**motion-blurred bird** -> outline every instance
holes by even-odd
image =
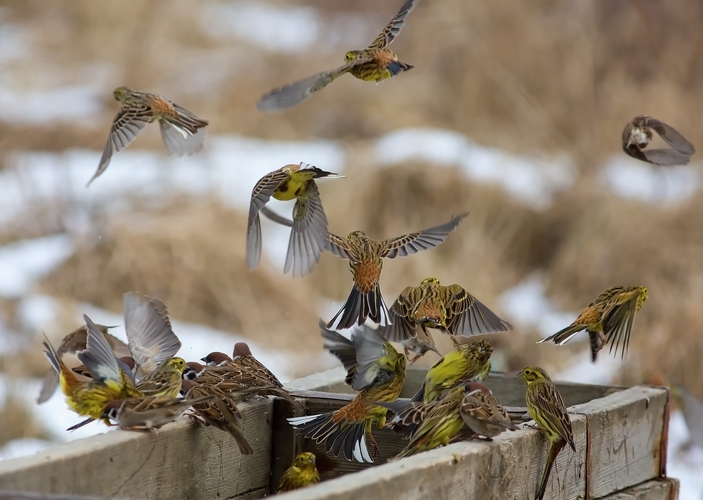
[[[401,72],[413,69],[412,65],[399,61],[397,55],[387,47],[400,32],[408,15],[420,0],[407,0],[393,19],[366,49],[348,51],[345,56],[345,64],[334,70],[320,73],[272,91],[262,97],[257,104],[258,109],[265,112],[277,112],[285,110],[301,103],[347,72],[364,81],[379,82],[397,75]]]
[[[695,147],[675,129],[669,125],[652,117],[644,115],[639,115],[626,125],[622,133],[622,146],[625,153],[637,159],[657,165],[666,166],[683,165],[689,163],[691,157],[695,152]],[[646,150],[653,136],[652,130],[656,131],[671,148]]]
[[[470,382],[484,382],[490,371],[490,358],[493,352],[493,348],[488,340],[480,339],[469,344],[461,344],[438,360],[428,371],[422,386],[412,399],[412,401],[434,401],[439,400],[443,392],[459,384],[464,384]]]
[[[325,347],[341,360],[347,371],[346,383],[359,393],[352,402],[336,411],[323,414],[289,418],[288,421],[305,436],[324,446],[326,452],[336,456],[342,451],[346,459],[372,463],[373,459],[369,455],[366,440],[367,435],[372,441],[377,452],[380,452],[371,431],[375,422],[380,428],[386,424],[386,409],[373,403],[380,401],[395,401],[401,391],[405,377],[406,359],[399,353],[374,330],[365,326],[353,331],[350,340],[336,332],[327,329],[321,320],[320,327]]]
[[[185,360],[179,357],[174,357],[165,360],[153,371],[148,374],[138,382],[136,389],[145,396],[157,396],[175,398],[179,393],[181,389],[182,374],[187,367]]]
[[[150,430],[158,428],[177,419],[190,405],[202,403],[212,400],[215,396],[206,396],[198,399],[188,400],[180,398],[156,396],[145,396],[138,398],[132,398],[110,401],[104,406],[102,418],[112,420],[123,430]]]
[[[158,121],[164,143],[170,154],[174,154],[179,156],[192,154],[201,150],[205,139],[208,122],[199,118],[189,111],[175,103],[153,93],[136,91],[126,87],[118,87],[113,92],[113,96],[120,104],[120,109],[113,121],[110,134],[102,155],[97,171],[87,184],[89,185],[106,170],[113,154],[127,147],[148,124],[154,121]]]
[[[621,357],[624,357],[628,347],[632,328],[636,314],[642,307],[647,298],[647,288],[643,286],[629,287],[616,286],[605,290],[590,304],[580,312],[578,317],[572,324],[556,333],[537,342],[541,343],[551,340],[556,344],[563,345],[582,330],[588,331],[589,335],[593,361],[595,362],[599,351],[610,342],[610,353],[614,350],[615,357],[622,344]]]
[[[182,383],[182,391],[186,400],[191,402],[194,412],[188,415],[191,419],[202,425],[210,425],[230,434],[235,440],[242,455],[253,455],[254,450],[245,438],[238,420],[239,412],[232,398],[221,388],[222,384],[211,381],[198,382],[185,379]],[[212,400],[196,403],[199,399],[211,396]]]
[[[431,333],[422,328],[417,328],[415,336],[409,339],[400,342],[404,349],[404,353],[410,364],[411,365],[423,356],[429,351],[433,351],[441,357],[441,353],[437,350]],[[412,353],[414,356],[411,357]]]
[[[379,280],[384,259],[391,259],[408,256],[440,245],[468,214],[468,212],[451,218],[447,223],[417,232],[378,241],[370,239],[363,231],[354,231],[345,238],[329,233],[329,251],[341,258],[349,260],[349,268],[353,276],[354,284],[346,303],[327,325],[328,328],[346,329],[352,327],[355,323],[362,325],[367,318],[382,325],[390,323],[388,310],[381,294]]]
[[[149,373],[154,371],[166,360],[175,356],[181,346],[181,342],[173,331],[166,306],[161,300],[153,298],[134,292],[127,292],[123,296],[125,328],[130,352],[135,364],[134,374],[137,380],[141,380]]]
[[[124,371],[118,361],[105,337],[89,317],[83,315],[87,328],[87,348],[77,353],[79,359],[89,371],[92,376],[88,377],[77,373],[68,368],[60,358],[56,351],[47,339],[43,342],[46,349],[44,352],[52,366],[59,374],[60,384],[69,408],[78,414],[96,419],[101,418],[104,406],[111,400],[142,396],[134,386],[134,382],[130,373]]]
[[[466,389],[463,384],[459,384],[448,391],[441,399],[434,401],[413,403],[399,412],[396,416],[405,429],[413,429],[408,445],[394,458],[397,459],[413,455],[420,452],[434,449],[440,446],[446,446],[459,432],[464,424],[460,410]],[[384,405],[387,409],[390,405]]]
[[[526,401],[529,414],[536,423],[539,429],[549,441],[550,445],[546,464],[535,499],[542,500],[545,493],[550,473],[554,462],[559,453],[567,444],[576,452],[571,422],[563,400],[555,385],[551,380],[548,374],[541,368],[534,366],[525,368],[517,374],[527,382]]]
[[[250,270],[254,270],[258,265],[260,260],[262,244],[261,226],[259,212],[269,201],[271,197],[283,201],[295,200],[292,225],[284,269],[284,275],[292,270],[293,277],[302,276],[310,272],[318,261],[322,252],[326,248],[328,224],[322,205],[315,179],[326,178],[341,178],[341,175],[325,171],[311,165],[302,163],[298,165],[287,165],[264,176],[253,188],[249,211],[247,231],[247,264]],[[285,218],[281,218],[276,221],[281,222]]]
[[[316,458],[314,454],[310,452],[303,452],[296,456],[293,464],[281,476],[278,487],[278,492],[284,492],[302,488],[319,483],[320,479],[319,473],[316,467]]]
[[[63,359],[65,355],[73,355],[78,351],[86,349],[87,327],[84,325],[65,336],[57,348],[56,351],[58,359]],[[57,372],[51,367],[43,382],[37,401],[38,405],[46,402],[53,394],[59,383],[59,377]],[[117,357],[128,356],[130,353],[127,345],[117,338],[108,333],[108,329],[114,327],[96,324],[99,331],[104,335],[106,340]]]
[[[488,387],[480,383],[472,382],[466,386],[466,393],[461,405],[461,415],[466,426],[473,432],[490,440],[492,438],[507,430],[513,431],[518,429],[511,421],[506,411]]]
[[[418,287],[407,286],[390,308],[390,325],[381,327],[382,334],[390,341],[400,342],[412,338],[418,329],[436,328],[451,335],[453,340],[456,335],[465,336],[494,333],[512,330],[510,323],[504,321],[459,285],[442,286],[437,278],[425,278]]]

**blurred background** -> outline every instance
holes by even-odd
[[[390,237],[441,223],[467,209],[472,214],[440,248],[384,264],[382,290],[389,306],[403,288],[430,276],[460,284],[517,327],[511,334],[494,336],[496,368],[512,372],[539,363],[557,378],[590,383],[626,384],[676,382],[703,399],[703,206],[700,162],[662,170],[621,153],[621,129],[637,114],[650,114],[674,126],[701,150],[703,95],[703,3],[693,0],[522,1],[421,1],[391,48],[416,68],[378,86],[344,76],[302,105],[278,116],[257,112],[255,102],[267,90],[340,65],[346,50],[365,47],[397,12],[401,0],[178,1],[0,0],[0,406],[0,456],[10,458],[105,429],[97,424],[70,435],[62,430],[77,421],[58,394],[42,407],[34,402],[48,365],[41,353],[42,331],[55,343],[78,326],[85,311],[98,323],[121,325],[122,293],[136,290],[166,301],[188,359],[198,359],[216,346],[228,352],[236,339],[250,340],[254,353],[286,380],[337,365],[322,349],[316,318],[330,318],[346,298],[352,283],[346,263],[326,253],[312,275],[297,280],[282,274],[288,232],[264,219],[264,255],[259,269],[249,273],[244,262],[245,219],[252,187],[262,175],[287,163],[307,162],[347,177],[318,183],[332,233],[343,235],[359,228],[375,238]],[[86,190],[85,185],[95,171],[117,108],[111,91],[119,85],[159,93],[211,122],[204,151],[192,157],[168,158],[156,126],[148,127],[130,147],[115,156],[106,172]],[[621,363],[603,351],[592,365],[585,333],[563,347],[534,342],[570,323],[578,312],[609,285],[647,285],[650,299],[638,315],[627,358]],[[678,413],[673,416],[669,475],[686,477],[681,499],[701,498],[703,479],[693,473],[703,465],[703,450],[682,446],[692,433]],[[273,210],[290,215],[291,204],[273,203]],[[447,338],[436,337],[441,352],[452,347]],[[435,363],[432,352],[418,364]]]

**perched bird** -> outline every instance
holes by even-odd
[[[290,491],[319,483],[320,479],[319,473],[316,467],[316,458],[314,454],[310,452],[303,452],[296,456],[294,462],[283,474],[280,479],[278,487],[278,493]]]
[[[189,111],[157,94],[136,91],[126,87],[118,87],[113,91],[113,96],[120,104],[120,109],[113,121],[110,134],[102,155],[97,171],[88,183],[89,185],[106,170],[113,154],[127,147],[148,124],[154,121],[159,121],[162,137],[168,151],[179,156],[192,154],[201,150],[205,139],[208,122],[199,118]]]
[[[78,351],[86,349],[87,327],[84,325],[65,336],[59,345],[56,350],[57,355],[61,360],[67,354],[73,355]],[[44,380],[36,403],[41,404],[47,401],[53,394],[59,383],[58,373],[51,367]],[[119,358],[130,354],[127,345],[117,338],[108,333],[108,329],[114,327],[96,324],[99,331],[104,335],[106,340],[117,357]]]
[[[464,424],[460,410],[467,386],[460,384],[452,388],[440,399],[436,401],[413,403],[400,412],[396,416],[406,428],[413,429],[409,444],[394,458],[397,459],[413,455],[420,452],[434,449],[440,446],[446,446],[459,432]]]
[[[233,400],[222,388],[222,384],[211,381],[198,382],[190,380],[183,380],[182,389],[185,399],[191,402],[194,411],[188,416],[200,424],[209,425],[228,433],[235,439],[241,454],[246,455],[254,454],[254,450],[245,438],[238,420],[239,413]],[[196,402],[205,397],[212,397],[212,401]]]
[[[139,381],[135,388],[145,396],[158,396],[174,398],[178,395],[181,389],[182,374],[187,367],[185,360],[179,357],[175,357],[164,360],[154,371],[149,373]]]
[[[103,408],[102,418],[114,421],[123,430],[150,430],[158,428],[177,419],[187,408],[194,404],[204,403],[211,400],[215,397],[210,395],[190,400],[179,398],[159,396],[148,396],[133,398],[113,400],[107,403]]]
[[[379,280],[384,258],[391,259],[408,256],[440,245],[468,214],[468,212],[451,218],[447,223],[418,232],[383,240],[373,240],[361,231],[354,231],[345,238],[329,233],[329,251],[341,258],[349,260],[349,268],[353,276],[354,285],[346,302],[340,310],[327,325],[328,328],[346,329],[352,327],[355,323],[362,325],[367,318],[382,325],[390,323],[388,310],[381,294]]]
[[[301,103],[347,72],[364,81],[379,82],[397,75],[403,71],[413,69],[412,65],[399,61],[397,55],[387,47],[400,32],[408,15],[420,0],[407,0],[393,19],[366,49],[348,51],[345,56],[345,64],[334,70],[320,73],[272,91],[262,97],[257,104],[258,110],[266,112],[277,112],[285,110]]]
[[[598,353],[606,344],[610,343],[610,352],[615,351],[615,357],[622,343],[621,357],[624,357],[628,347],[632,328],[636,314],[642,307],[647,298],[647,288],[643,286],[629,287],[616,286],[605,290],[596,299],[580,312],[578,317],[572,324],[556,333],[537,342],[540,343],[552,340],[555,344],[562,345],[569,341],[575,335],[583,330],[588,330],[593,360],[595,363]]]
[[[166,306],[161,300],[141,295],[135,292],[127,292],[123,296],[125,328],[130,352],[135,364],[134,374],[137,380],[144,378],[148,373],[152,372],[166,360],[173,357],[181,347],[181,342],[173,331]]]
[[[488,340],[480,339],[469,344],[461,344],[445,355],[432,366],[428,371],[422,386],[411,400],[415,402],[422,401],[434,401],[439,400],[443,392],[459,384],[465,384],[472,381],[484,382],[490,371],[490,358],[493,352],[493,348]]]
[[[270,370],[254,357],[248,344],[244,342],[238,342],[234,344],[233,355],[233,363],[252,373],[258,374],[259,378],[268,380],[273,386],[283,387],[283,385],[280,381]]]
[[[400,342],[404,349],[404,353],[410,364],[411,365],[423,356],[429,351],[433,351],[441,357],[441,354],[435,346],[434,340],[431,334],[422,328],[417,328],[415,336]],[[414,354],[411,360],[411,353]]]
[[[425,278],[418,287],[407,286],[390,308],[390,325],[382,326],[382,334],[390,341],[400,342],[412,338],[418,329],[435,328],[454,336],[468,336],[476,334],[487,334],[512,330],[512,325],[500,318],[458,284],[442,286],[437,278]]]
[[[373,459],[369,455],[366,440],[367,435],[372,441],[378,453],[378,446],[372,434],[372,428],[374,423],[381,427],[385,425],[387,410],[374,403],[393,401],[397,399],[404,383],[406,362],[405,357],[399,353],[373,329],[365,326],[352,332],[351,340],[325,327],[324,323],[320,320],[320,327],[325,347],[341,360],[347,371],[345,382],[358,394],[352,402],[336,411],[323,414],[289,418],[288,421],[305,436],[324,446],[326,452],[336,456],[342,451],[346,459],[372,463]]]
[[[518,429],[511,421],[506,411],[487,386],[476,382],[470,382],[466,388],[466,393],[462,402],[460,411],[464,422],[471,431],[478,435],[483,436],[489,440],[494,437],[507,430],[513,431]]]
[[[289,164],[264,176],[253,188],[249,212],[247,230],[247,264],[250,270],[254,270],[258,265],[260,260],[262,244],[261,226],[259,213],[272,197],[282,201],[296,200],[293,210],[293,219],[284,269],[284,275],[292,270],[293,277],[302,276],[310,272],[318,261],[322,252],[326,247],[328,224],[322,205],[315,179],[326,178],[341,178],[341,175],[325,171],[311,165],[300,163],[300,165]]]
[[[625,153],[634,158],[657,165],[666,166],[683,165],[689,163],[691,157],[695,152],[695,147],[675,129],[669,125],[652,117],[644,115],[639,115],[626,125],[622,133],[622,146]],[[646,150],[653,136],[652,130],[656,131],[671,148]]]
[[[550,445],[546,464],[535,499],[542,500],[545,493],[548,479],[554,462],[559,453],[567,444],[576,452],[573,436],[572,425],[563,400],[559,392],[547,373],[541,368],[534,366],[525,368],[517,374],[527,382],[526,401],[529,414],[536,423],[539,429],[549,441]]]
[[[59,374],[60,384],[69,408],[78,414],[96,419],[101,418],[104,406],[111,400],[142,396],[135,388],[131,373],[122,369],[105,337],[87,315],[83,315],[87,328],[87,346],[85,350],[77,352],[77,356],[89,371],[92,377],[79,374],[69,369],[63,362],[49,341],[45,340],[44,345],[46,349],[44,352],[52,366]]]

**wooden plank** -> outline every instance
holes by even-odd
[[[306,390],[313,390],[329,392],[349,392],[350,390],[343,382],[346,375],[346,371],[342,366],[328,370],[312,374],[284,384],[284,386],[291,391]]]
[[[609,396],[570,408],[570,412],[579,413],[587,416],[590,432],[589,475],[588,479],[589,487],[588,498],[599,498],[611,493],[659,476],[661,468],[661,461],[666,459],[661,450],[668,399],[668,389],[660,387],[636,386]]]
[[[648,481],[604,497],[603,500],[678,500],[679,480],[672,478],[662,478],[656,480]]]
[[[276,492],[282,474],[291,466],[296,455],[303,450],[304,438],[292,428],[285,418],[292,416],[300,416],[304,414],[304,410],[295,408],[292,404],[285,400],[280,398],[274,398],[273,413],[272,432],[275,437],[272,441],[271,461],[270,492]],[[304,399],[299,401],[304,403]]]
[[[371,466],[336,459],[337,469],[322,476],[324,480],[347,472],[358,471],[298,492],[288,493],[288,499],[347,499],[392,497],[405,499],[444,498],[533,499],[546,461],[548,443],[538,430],[526,429],[502,434],[491,442],[462,442],[384,465],[380,465],[405,444],[397,435],[385,430],[373,431],[381,449],[381,457]],[[667,391],[658,388],[633,387],[570,409],[577,454],[567,447],[557,458],[544,500],[557,500],[586,497],[586,479],[587,447],[591,455],[589,460],[591,487],[602,496],[657,477],[659,472],[659,450]],[[313,400],[308,401],[308,414],[329,411],[339,406],[342,401]],[[314,444],[306,440],[306,447],[322,453]],[[587,421],[592,427],[588,443]],[[637,443],[625,443],[633,438]],[[604,474],[616,470],[618,474]]]
[[[241,456],[234,440],[230,435],[212,428],[200,428],[185,418],[150,433],[131,432],[118,430],[46,449],[30,457],[0,462],[0,489],[64,494],[138,498],[206,499],[231,497],[256,490],[268,489],[271,460],[271,418],[273,401],[266,399],[240,404],[240,409],[245,436],[257,453],[250,456]]]

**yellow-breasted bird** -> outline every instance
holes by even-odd
[[[460,410],[467,386],[460,384],[450,389],[442,398],[436,401],[422,402],[416,402],[406,406],[396,414],[393,420],[398,420],[406,431],[404,437],[411,440],[407,445],[394,459],[397,459],[413,455],[420,452],[434,449],[440,446],[446,446],[457,435],[464,425]],[[384,407],[394,410],[392,406],[384,403]]]
[[[325,347],[341,360],[348,372],[345,381],[358,394],[352,402],[336,411],[323,414],[289,418],[288,421],[306,437],[324,445],[326,452],[336,456],[342,451],[346,459],[370,463],[374,461],[369,454],[366,442],[367,435],[372,441],[378,453],[379,449],[372,435],[372,428],[374,423],[381,427],[385,425],[387,409],[373,403],[380,401],[395,401],[401,391],[405,377],[406,361],[404,355],[399,353],[373,329],[365,326],[353,331],[350,340],[336,332],[327,329],[321,320],[320,327]]]
[[[211,401],[215,396],[206,396],[201,398],[190,400],[179,398],[160,396],[144,396],[144,397],[113,400],[104,405],[102,418],[111,420],[124,430],[150,430],[158,428],[177,419],[191,405]]]
[[[124,370],[112,351],[105,337],[88,316],[83,316],[87,326],[87,348],[77,353],[79,359],[89,371],[92,377],[81,375],[68,368],[59,357],[56,351],[47,339],[44,343],[46,349],[44,352],[52,366],[59,374],[59,380],[69,408],[80,415],[97,419],[102,417],[104,407],[110,400],[142,396],[134,387],[134,381],[129,372]]]
[[[136,380],[141,380],[149,373],[154,371],[166,360],[173,357],[181,347],[181,342],[172,330],[167,307],[161,300],[153,298],[134,292],[127,292],[123,297],[125,327],[129,349],[135,364],[134,372]]]
[[[634,158],[657,165],[664,166],[684,165],[689,163],[691,157],[695,152],[695,147],[675,129],[669,125],[653,117],[644,115],[638,115],[631,122],[627,123],[622,133],[622,147],[624,152]],[[659,149],[645,149],[649,144],[653,136],[652,130],[656,131],[660,136],[671,148]]]
[[[283,201],[295,200],[292,225],[284,269],[284,274],[292,270],[293,277],[309,273],[318,261],[322,252],[327,247],[327,238],[328,222],[323,209],[315,179],[326,178],[341,178],[341,175],[325,171],[311,165],[302,163],[298,165],[291,164],[269,173],[259,180],[252,190],[247,229],[247,265],[251,271],[259,265],[262,245],[261,226],[259,213],[269,201],[271,197]],[[277,222],[284,223],[285,218],[275,218]],[[269,215],[268,211],[264,214]]]
[[[400,342],[412,338],[416,333],[418,327],[424,331],[428,328],[435,328],[451,335],[453,339],[455,335],[466,336],[478,334],[487,334],[512,330],[510,323],[504,321],[459,285],[442,286],[437,278],[425,278],[418,287],[409,286],[404,289],[390,308],[390,325],[381,327],[381,332],[389,341]]]
[[[170,154],[174,154],[179,156],[192,154],[201,150],[205,139],[208,122],[199,118],[189,111],[175,103],[159,95],[147,92],[136,91],[126,87],[118,87],[113,92],[113,96],[120,104],[120,109],[113,121],[110,134],[102,155],[97,171],[87,184],[89,185],[106,170],[113,154],[127,147],[148,124],[154,121],[159,121],[162,137],[165,145]]]
[[[484,437],[489,440],[494,437],[507,430],[513,431],[518,429],[511,421],[506,411],[488,387],[478,382],[470,382],[466,388],[466,393],[462,402],[460,411],[464,422],[469,429],[474,433]]]
[[[293,464],[281,476],[278,487],[278,493],[295,490],[319,483],[320,479],[319,473],[316,467],[316,458],[314,454],[310,452],[303,452],[296,456]]]
[[[191,402],[194,411],[187,415],[197,423],[203,425],[210,425],[231,435],[237,444],[241,454],[246,455],[254,454],[254,450],[245,438],[238,420],[239,412],[231,395],[223,389],[228,384],[210,380],[202,381],[186,380],[182,381],[182,391],[186,400]],[[197,402],[209,396],[212,400]]]
[[[483,382],[490,372],[490,358],[493,352],[493,348],[488,340],[480,339],[469,344],[461,344],[438,360],[428,371],[422,386],[412,399],[412,401],[435,401],[439,399],[443,392],[459,384],[463,384],[473,381]]]
[[[185,360],[179,357],[173,357],[165,360],[153,371],[149,373],[137,383],[136,388],[140,392],[145,396],[158,396],[174,398],[180,393],[181,388],[182,374],[186,368],[186,364]]]
[[[616,356],[622,344],[621,357],[624,357],[628,347],[632,328],[636,314],[642,307],[647,298],[647,288],[643,286],[628,287],[616,286],[606,289],[596,299],[580,312],[578,317],[571,325],[548,337],[539,341],[539,343],[551,340],[556,344],[563,345],[582,330],[588,331],[589,335],[593,361],[595,362],[599,351],[610,342],[610,350]]]
[[[539,429],[549,441],[550,445],[546,464],[535,499],[542,500],[545,493],[548,480],[554,462],[559,453],[567,444],[576,452],[571,422],[563,400],[559,392],[547,373],[541,368],[534,366],[525,368],[517,374],[527,382],[526,401],[529,414],[536,423]]]
[[[87,327],[83,325],[64,337],[56,349],[57,357],[62,360],[65,355],[74,355],[78,351],[86,349]],[[42,404],[48,400],[53,394],[59,384],[59,380],[58,373],[51,367],[43,382],[37,401],[38,404]],[[106,340],[115,354],[118,358],[129,355],[130,353],[127,345],[119,339],[108,333],[108,329],[114,327],[96,324],[99,331],[105,336]]]
[[[393,19],[366,49],[348,51],[345,56],[345,64],[331,71],[319,73],[307,78],[274,90],[261,97],[257,104],[258,109],[265,112],[277,112],[285,110],[301,103],[347,72],[364,81],[379,82],[397,75],[403,71],[413,69],[412,65],[399,61],[397,55],[387,47],[400,32],[408,15],[420,0],[407,0]]]
[[[354,284],[349,296],[344,305],[326,326],[329,328],[347,329],[356,323],[362,325],[367,318],[381,325],[390,324],[389,312],[381,294],[379,280],[384,259],[391,259],[408,256],[440,245],[469,213],[467,212],[450,219],[447,223],[417,232],[382,240],[373,240],[361,231],[354,231],[345,238],[329,233],[328,250],[340,258],[349,260],[349,268],[353,276]]]

